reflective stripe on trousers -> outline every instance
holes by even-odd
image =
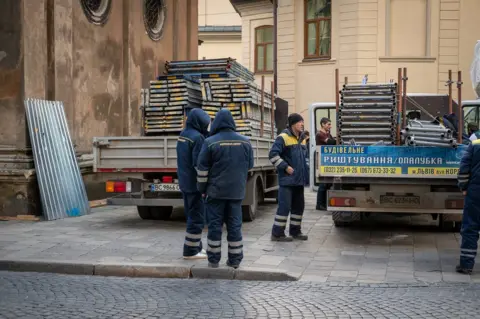
[[[461,239],[460,260],[460,266],[465,269],[473,269],[475,262],[475,258],[477,254],[477,250],[480,227],[480,198],[477,192],[469,189],[465,198],[465,204],[463,213],[461,233],[462,241]]]
[[[204,225],[205,211],[203,200],[201,194],[197,192],[198,193],[183,193],[184,203],[184,208],[187,221],[186,233],[185,238],[183,252],[183,256],[193,256],[201,252],[202,248],[202,243],[201,238]]]
[[[278,192],[278,202],[279,202],[272,229],[272,235],[277,236],[282,236],[285,234],[285,230],[289,214],[290,214],[290,235],[294,236],[301,233],[301,225],[304,209],[304,186],[280,186]]]
[[[228,252],[228,259],[230,264],[235,265],[239,265],[243,258],[243,248],[241,228],[242,226],[242,215],[241,204],[242,200],[227,200],[215,199],[208,197],[205,202],[208,224],[208,242],[207,253],[209,262],[215,264],[219,263],[221,258],[221,251],[222,229],[224,222],[225,222],[227,230]]]

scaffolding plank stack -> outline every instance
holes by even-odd
[[[262,109],[262,90],[254,82],[247,82],[239,78],[234,78],[224,77],[222,78],[204,78],[200,79],[202,93],[203,103],[202,107],[213,119],[220,109],[225,108],[230,110],[235,120],[238,132],[246,136],[261,137]],[[272,129],[271,118],[272,107],[271,98],[271,93],[263,91],[263,130],[264,136],[271,136],[272,130],[276,131],[275,124]]]
[[[381,143],[385,145],[395,145],[396,133],[395,127],[396,123],[396,97],[397,83],[386,83],[384,84],[344,85],[340,93],[341,97],[338,114],[338,130],[341,144],[372,145]]]
[[[174,75],[188,74],[194,77],[200,77],[203,75],[216,75],[223,74],[229,77],[241,78],[247,81],[255,81],[254,74],[249,70],[237,62],[232,58],[220,58],[218,59],[192,60],[186,61],[167,61],[165,65],[167,74]]]
[[[150,85],[145,97],[147,102],[143,110],[144,131],[146,135],[151,135],[157,133],[178,133],[183,129],[183,125],[188,109],[199,108],[202,106],[202,95],[199,81],[187,75],[159,76],[156,81],[150,81]]]
[[[453,135],[452,131],[441,124],[437,122],[414,120],[410,120],[404,130],[401,132],[405,145],[412,146],[431,146],[451,148],[457,148],[457,142]]]

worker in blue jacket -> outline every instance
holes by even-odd
[[[288,128],[281,133],[276,139],[269,153],[269,158],[271,162],[277,170],[279,183],[278,200],[279,203],[272,230],[271,241],[291,241],[294,239],[303,240],[307,240],[308,236],[303,234],[301,230],[301,225],[304,209],[304,188],[308,183],[309,177],[308,164],[306,160],[306,142],[302,137],[304,122],[300,114],[294,113],[288,116]],[[290,214],[290,226],[289,233],[292,237],[285,236],[285,230],[289,214]]]
[[[460,264],[456,267],[456,271],[460,273],[469,274],[472,272],[477,254],[477,243],[479,238],[480,224],[480,139],[472,141],[467,148],[462,158],[458,174],[458,184],[465,197],[461,233],[462,239],[461,243]]]
[[[181,132],[177,142],[177,162],[179,185],[184,201],[184,207],[187,219],[187,226],[183,251],[183,255],[184,259],[206,259],[206,253],[202,248],[201,236],[204,227],[205,211],[201,193],[197,189],[197,178],[196,165],[199,154],[205,139],[208,134],[208,126],[210,123],[210,117],[206,112],[199,108],[195,108],[189,112],[185,129]]]
[[[197,186],[199,191],[204,194],[208,224],[208,242],[207,251],[209,267],[218,268],[221,257],[221,250],[222,228],[225,221],[227,229],[228,253],[227,267],[238,268],[243,258],[242,228],[242,213],[241,204],[244,198],[248,172],[254,165],[253,149],[248,138],[235,132],[236,126],[230,111],[222,109],[217,114],[211,126],[210,137],[206,139],[199,156],[197,165],[198,171]]]

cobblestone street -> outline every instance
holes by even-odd
[[[479,309],[480,288],[479,284],[431,285],[400,285],[313,283],[298,282],[294,283],[189,280],[124,278],[0,272],[0,318],[116,318],[309,318],[389,318],[480,318]]]
[[[303,222],[303,229],[309,236],[308,242],[274,243],[269,240],[276,204],[263,205],[259,217],[253,222],[243,224],[245,258],[241,269],[272,269],[286,271],[306,281],[328,282],[349,281],[362,283],[451,282],[480,282],[478,267],[472,276],[456,274],[454,269],[459,257],[459,233],[440,232],[431,218],[379,216],[348,228],[335,228],[328,212],[314,211],[315,193],[306,192],[307,206]],[[124,263],[133,262],[207,266],[205,261],[184,261],[181,256],[185,229],[182,210],[177,210],[172,221],[146,221],[139,218],[134,207],[103,207],[95,209],[91,215],[48,222],[0,222],[0,260],[32,260]],[[225,245],[222,251],[227,252]],[[223,255],[222,264],[226,261]]]

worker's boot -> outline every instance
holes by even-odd
[[[231,261],[227,261],[226,264],[227,266],[235,269],[239,268],[239,264],[234,264],[229,262]]]
[[[470,269],[464,268],[459,265],[457,265],[456,268],[456,272],[459,273],[468,275],[472,274],[472,269]]]
[[[293,241],[293,238],[288,236],[288,237],[285,235],[277,236],[271,235],[271,241],[284,242],[289,242]]]
[[[217,263],[210,263],[209,261],[208,266],[210,268],[219,268],[219,264]]]
[[[299,234],[293,235],[292,234],[293,239],[298,240],[304,241],[308,240],[308,236],[300,232]]]

